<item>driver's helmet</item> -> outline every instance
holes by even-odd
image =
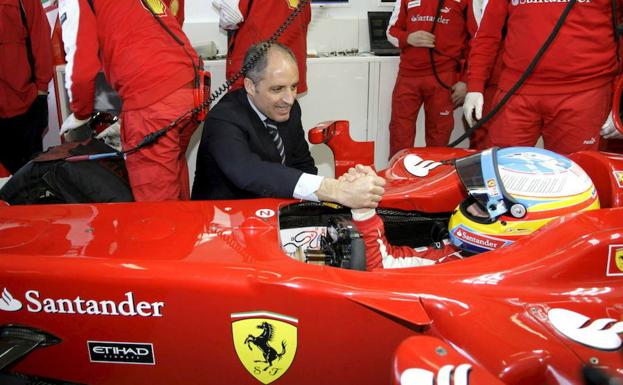
[[[595,187],[589,176],[573,161],[563,156],[547,150],[529,147],[511,147],[502,149],[494,148],[456,160],[456,170],[468,194],[467,198],[459,205],[450,218],[449,227],[449,238],[454,245],[469,253],[478,253],[495,249],[508,245],[523,236],[530,234],[550,221],[562,215],[599,208],[599,201]]]

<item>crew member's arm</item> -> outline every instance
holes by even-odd
[[[397,47],[403,49],[409,46],[419,47],[434,48],[435,35],[427,31],[421,30],[409,33],[407,30],[407,12],[409,0],[400,0],[395,3],[394,9],[390,18],[386,34],[388,41]]]
[[[94,80],[101,67],[98,55],[99,50],[96,19],[87,0],[59,0],[59,15],[61,23],[64,46],[66,54],[65,84],[70,100],[70,107],[76,120],[81,121],[90,118],[93,110],[94,98]]]
[[[53,75],[52,49],[51,42],[51,32],[47,17],[40,1],[24,1],[23,3],[28,24],[32,53],[34,61],[34,76],[36,85],[39,95],[47,95],[48,87]]]

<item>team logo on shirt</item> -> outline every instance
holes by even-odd
[[[293,9],[297,8],[299,4],[299,0],[286,0],[287,3],[289,7]]]
[[[162,16],[166,15],[166,5],[160,0],[144,0],[140,3],[149,11],[157,16]]]
[[[407,4],[407,9],[409,9],[415,7],[419,7],[421,4],[421,0],[416,0],[414,1],[409,1]]]

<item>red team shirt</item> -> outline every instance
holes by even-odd
[[[0,59],[0,102],[0,118],[8,118],[23,114],[29,109],[36,97],[38,90],[47,92],[48,84],[53,76],[52,53],[50,38],[50,27],[44,10],[39,0],[24,0],[23,5],[30,32],[26,29],[22,20],[19,0],[1,0],[0,5]],[[27,57],[26,37],[29,33],[34,61],[34,84],[32,80],[31,67]]]
[[[148,0],[162,21],[185,45],[189,55],[185,54],[183,49],[161,26],[139,0],[119,0],[111,1],[93,0],[95,14],[86,0],[59,0],[59,15],[62,25],[67,64],[66,69],[66,86],[70,95],[71,109],[78,119],[89,117],[93,110],[94,92],[94,80],[97,72],[103,69],[107,79],[122,98],[124,111],[142,108],[160,100],[194,79],[193,69],[190,65],[191,60],[197,65],[197,56],[183,32],[177,20],[170,14],[167,6],[159,0]]]
[[[415,76],[429,75],[432,71],[428,48],[413,47],[407,43],[408,35],[419,30],[431,32],[439,2],[428,0],[400,0],[400,7],[395,7],[391,17],[387,34],[390,42],[401,49],[400,70]],[[443,0],[441,11],[435,29],[435,49],[440,52],[434,55],[437,72],[443,72],[460,70],[460,64],[464,60],[468,35],[475,32],[477,25],[471,0]]]
[[[238,7],[244,20],[235,32],[235,43],[229,47],[226,66],[227,78],[231,77],[240,70],[247,50],[252,45],[270,38],[274,33],[286,20],[297,6],[300,0],[239,0]],[[311,11],[310,0],[293,22],[286,30],[277,41],[289,47],[296,57],[299,71],[299,78],[298,93],[307,91],[306,75],[307,31],[308,25],[311,19]],[[233,86],[231,90],[242,87],[242,79]]]
[[[599,87],[611,82],[618,69],[616,57],[616,45],[613,33],[611,0],[577,0],[556,38],[532,74],[523,85],[519,92],[525,94],[562,94],[583,91]],[[476,36],[471,43],[468,72],[468,92],[483,92],[484,85],[494,64],[501,40],[504,24],[508,26],[504,45],[505,49],[502,57],[504,68],[498,83],[501,90],[509,90],[517,81],[553,29],[568,1],[536,0],[489,0],[488,4]]]

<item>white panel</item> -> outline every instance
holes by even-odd
[[[330,120],[350,120],[351,134],[355,140],[366,141],[368,94],[368,61],[355,57],[344,57],[342,58],[322,58],[308,59],[308,85],[309,91],[299,99],[303,113],[303,125],[306,131],[313,127],[320,122]],[[334,176],[333,157],[328,147],[321,145],[311,146],[311,151],[321,176]]]

